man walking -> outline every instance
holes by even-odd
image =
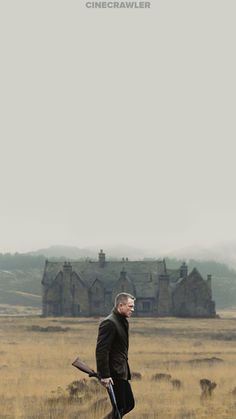
[[[131,387],[129,381],[131,378],[128,362],[129,328],[128,318],[130,318],[134,309],[134,303],[135,299],[132,295],[125,293],[119,293],[115,299],[115,305],[110,315],[101,322],[99,328],[96,350],[97,371],[101,379],[102,385],[107,388],[112,384],[121,418],[123,416],[134,408],[134,399]],[[106,419],[114,419],[115,415],[113,411],[106,416]]]

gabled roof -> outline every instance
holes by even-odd
[[[99,261],[93,261],[85,260],[83,261],[71,261],[69,264],[71,267],[72,272],[74,272],[88,289],[91,288],[96,281],[101,282],[107,293],[112,292],[114,286],[119,280],[123,272],[127,280],[133,284],[136,292],[136,297],[149,298],[157,297],[158,289],[158,279],[159,275],[168,274],[170,289],[173,291],[183,282],[184,278],[180,278],[180,269],[167,269],[164,259],[163,261],[130,261],[126,260],[118,261],[106,261],[104,267],[100,266]],[[47,261],[45,265],[44,277],[42,283],[47,287],[51,286],[60,272],[63,272],[63,268],[64,262],[49,262]],[[187,280],[193,280],[204,281],[198,270],[194,268],[187,278]]]
[[[92,284],[91,284],[90,288],[94,287],[96,283],[102,284],[101,285],[103,288],[104,286],[104,285],[102,281],[97,278],[96,278]]]
[[[199,280],[204,281],[204,280],[199,272],[196,268],[193,268],[193,269],[189,275],[188,276],[188,280]]]
[[[127,261],[124,260],[120,261],[107,261],[104,267],[100,266],[99,262],[89,261],[70,261],[72,272],[76,273],[86,285],[89,289],[96,280],[100,280],[104,285],[106,291],[111,292],[115,284],[120,278],[121,271],[126,271],[126,277],[134,284],[136,291],[136,295],[144,295],[152,297],[156,295],[158,284],[158,275],[165,271],[166,272],[165,263],[160,261],[142,261]],[[55,279],[58,273],[63,270],[64,262],[51,262],[47,261],[45,265],[45,269],[42,283],[46,286],[49,286]]]

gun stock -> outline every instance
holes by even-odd
[[[77,368],[81,371],[86,373],[90,376],[88,377],[94,377],[99,379],[99,377],[97,373],[86,365],[78,356],[72,364],[73,366]]]

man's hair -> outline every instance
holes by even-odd
[[[135,301],[135,297],[133,295],[123,292],[118,294],[117,294],[115,298],[115,307],[117,307],[120,303],[124,304],[127,303],[127,302],[129,298],[133,300],[134,301]]]

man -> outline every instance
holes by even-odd
[[[128,361],[129,329],[129,324],[127,319],[130,318],[134,309],[134,303],[135,299],[132,295],[125,293],[119,293],[115,299],[115,306],[110,315],[101,322],[99,328],[96,350],[97,371],[101,378],[101,384],[107,388],[112,384],[121,418],[123,416],[134,408],[134,397],[128,380],[131,379]],[[114,412],[110,412],[106,419],[111,419],[115,418]]]

